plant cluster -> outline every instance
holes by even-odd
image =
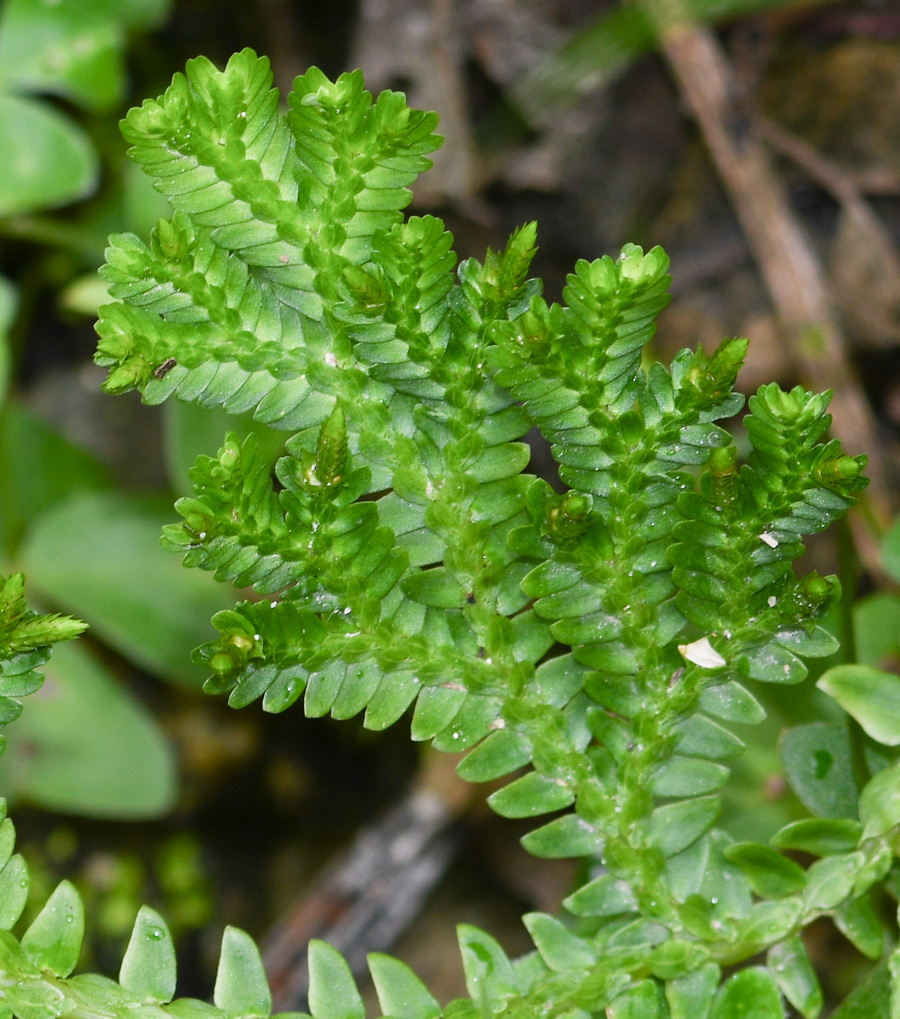
[[[486,932],[463,925],[460,942],[469,996],[442,1007],[404,965],[381,954],[370,958],[383,1015],[415,1019],[608,1015],[612,1019],[782,1019],[787,1003],[808,1019],[821,1013],[823,996],[801,939],[805,926],[826,915],[864,954],[881,959],[889,934],[872,893],[890,880],[900,824],[900,770],[888,749],[900,742],[899,680],[876,669],[832,669],[819,684],[858,721],[827,738],[851,743],[853,796],[848,809],[823,796],[821,815],[790,823],[768,843],[736,843],[718,824],[722,789],[745,745],[733,728],[760,723],[765,714],[751,687],[796,685],[808,675],[804,659],[832,655],[838,643],[821,621],[840,593],[836,578],[793,573],[804,539],[842,516],[864,486],[864,461],[826,440],[828,396],[763,385],[742,421],[751,450],[743,463],[724,421],[743,409],[734,384],[747,345],[728,339],[712,355],[684,350],[668,366],[643,361],[668,292],[667,258],[659,248],[577,263],[560,304],[548,304],[528,273],[536,238],[533,224],[516,231],[504,251],[456,265],[450,234],[434,216],[403,218],[412,184],[439,143],[434,115],[409,109],[399,92],[370,97],[358,72],[331,81],[315,68],[297,80],[282,114],[267,61],[245,49],[222,72],[198,58],[162,97],[131,111],[122,126],[133,158],[173,207],[146,243],[131,233],[112,237],[105,274],[114,302],[101,309],[97,361],[108,368],[107,391],[139,390],[149,404],[175,399],[251,415],[290,436],[272,474],[255,438],[229,434],[216,457],[201,456],[162,543],[192,566],[249,591],[246,599],[212,617],[219,636],[194,653],[210,674],[205,688],[238,708],[260,699],[265,711],[282,712],[301,700],[307,716],[355,717],[379,731],[411,712],[412,739],[465,753],[457,772],[471,782],[506,781],[488,800],[502,817],[536,819],[523,844],[536,857],[582,859],[583,879],[564,902],[565,916],[526,915],[535,951],[513,962]],[[133,1014],[181,1019],[269,1014],[270,1001],[258,954],[246,934],[226,931],[213,1005],[175,999],[174,951],[164,922],[151,909],[140,912],[117,983],[92,975],[72,977],[84,924],[79,899],[65,882],[21,938],[11,934],[27,883],[8,819],[0,830],[6,863],[0,875],[0,1007],[22,1019]],[[15,577],[3,625],[5,721],[14,717],[46,652],[36,650],[75,624],[24,616]],[[339,953],[318,942],[310,946],[310,1013],[317,1019],[363,1019],[363,1001]],[[532,427],[551,443],[560,485],[528,474]],[[796,784],[814,792],[807,759],[825,751],[819,730],[800,734]]]

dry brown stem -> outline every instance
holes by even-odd
[[[850,453],[865,451],[869,456],[868,506],[877,532],[883,530],[891,516],[891,502],[888,493],[875,419],[847,353],[845,341],[831,305],[822,266],[790,208],[768,151],[734,101],[736,91],[731,68],[714,36],[706,27],[676,22],[662,28],[662,48],[685,101],[698,122],[712,158],[727,189],[784,329],[790,357],[807,384],[818,390],[833,389],[834,430]],[[856,516],[854,534],[861,557],[869,569],[880,573],[873,530]]]

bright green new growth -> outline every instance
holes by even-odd
[[[455,266],[451,237],[435,217],[402,219],[410,186],[438,144],[434,115],[411,111],[397,92],[370,99],[357,72],[332,83],[316,69],[297,79],[287,115],[280,113],[267,62],[244,50],[220,73],[206,60],[194,60],[163,97],[131,112],[122,127],[134,156],[176,210],[146,244],[133,235],[113,237],[105,271],[115,303],[101,310],[97,361],[110,368],[107,391],[139,389],[148,404],[172,397],[253,415],[290,434],[273,479],[253,440],[229,435],[217,457],[200,457],[193,471],[195,495],[177,502],[182,523],[168,527],[162,543],[185,560],[257,595],[212,619],[220,637],[196,652],[212,673],[205,689],[279,713],[302,698],[306,715],[363,716],[368,728],[383,729],[412,709],[412,737],[447,751],[469,750],[458,771],[475,783],[520,773],[489,799],[502,816],[542,819],[523,842],[535,856],[590,858],[589,877],[564,903],[575,923],[536,913],[524,918],[537,951],[513,964],[488,934],[463,926],[460,939],[470,998],[441,1008],[406,968],[385,956],[372,956],[372,970],[384,1014],[412,1018],[607,1014],[614,1019],[722,1019],[782,1017],[784,997],[806,1018],[819,1014],[822,996],[798,934],[814,919],[828,913],[861,950],[877,958],[883,937],[867,892],[889,869],[900,810],[884,777],[866,787],[863,818],[803,820],[781,831],[772,846],[734,843],[715,826],[729,761],[744,747],[729,726],[760,722],[764,712],[744,681],[793,685],[807,675],[802,658],[832,654],[837,642],[816,621],[837,596],[837,580],[792,572],[805,535],[821,531],[853,504],[864,462],[823,439],[828,397],[764,386],[743,421],[753,451],[740,467],[731,434],[714,422],[737,414],[744,400],[732,390],[747,344],[729,339],[712,356],[683,350],[667,368],[641,362],[667,298],[667,258],[660,249],[577,263],[560,305],[548,305],[526,273],[534,252],[535,226],[520,228],[503,252]],[[115,994],[167,1002],[174,991],[174,966],[166,933],[150,958],[140,931],[165,929],[150,913],[139,919]],[[312,945],[310,1008],[316,1019],[363,1019],[363,1005],[346,965],[331,948]],[[226,1013],[267,1014],[268,995],[254,976],[258,959],[237,934],[227,935],[215,1004]],[[550,441],[565,492],[525,472],[531,453],[521,439],[534,426]],[[768,960],[720,982],[722,969],[763,952]],[[779,850],[797,848],[822,857],[807,871]],[[74,981],[54,981],[68,1008]],[[6,997],[20,1019],[40,1017]]]

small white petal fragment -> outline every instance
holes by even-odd
[[[704,637],[687,645],[679,645],[678,649],[685,660],[702,668],[719,668],[727,664],[725,659],[712,647],[708,638]]]
[[[763,532],[759,536],[762,541],[770,547],[774,548],[778,547],[779,543],[777,539],[767,532]]]

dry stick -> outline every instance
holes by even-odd
[[[479,799],[477,791],[454,773],[459,756],[428,752],[413,786],[399,802],[379,819],[361,829],[350,847],[338,855],[317,879],[312,887],[290,907],[262,945],[262,957],[271,988],[275,1013],[305,1008],[308,988],[307,945],[312,938],[323,939],[340,951],[357,977],[365,975],[367,952],[386,951],[416,918],[425,899],[441,879],[461,845],[467,830],[460,817]]]
[[[765,118],[758,118],[755,122],[758,133],[772,149],[790,159],[816,181],[840,203],[845,222],[852,226],[857,235],[865,239],[865,255],[864,272],[868,275],[870,306],[887,305],[892,312],[900,300],[900,255],[888,231],[865,198],[853,177],[833,163],[812,146]],[[896,331],[889,328],[891,346],[896,342]],[[865,295],[855,293],[854,298],[865,300]]]
[[[868,508],[877,532],[883,531],[892,516],[876,423],[855,371],[846,354],[846,346],[828,298],[824,271],[788,204],[767,150],[735,108],[736,87],[731,69],[712,33],[703,26],[681,23],[664,27],[660,42],[681,93],[698,122],[719,173],[727,189],[789,341],[789,353],[805,380],[816,390],[833,389],[834,430],[850,453],[866,452],[869,456]],[[855,516],[852,524],[859,554],[868,569],[877,575],[881,573],[873,529]]]

